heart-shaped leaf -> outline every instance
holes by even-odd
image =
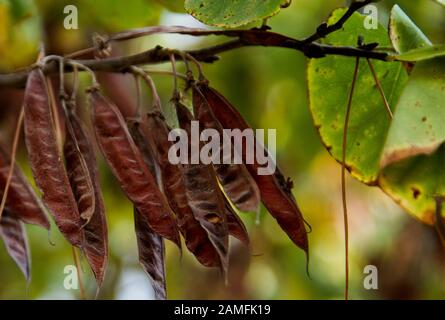
[[[360,64],[349,125],[348,142],[346,153],[346,166],[354,177],[367,184],[376,184],[380,167],[379,163],[390,121],[381,96],[379,92],[367,62],[363,58]],[[322,140],[328,150],[335,159],[340,162],[342,157],[342,141],[346,108],[354,70],[354,59],[348,57],[330,56],[325,58],[311,60],[308,67],[308,78],[310,106],[315,124],[319,131]],[[346,23],[342,29],[328,36],[324,42],[333,45],[342,45],[356,46],[359,35],[363,36],[366,43],[377,42],[380,46],[385,47],[391,45],[385,28],[379,24],[378,29],[365,29],[364,24],[365,16],[355,13]],[[402,65],[396,62],[389,62],[373,61],[374,68],[390,105],[393,109],[407,80],[407,75]],[[335,10],[327,23],[333,24],[344,14],[345,9]]]
[[[443,124],[445,120],[444,104],[443,99],[445,91],[445,58],[437,58],[436,59],[419,62],[415,66],[409,81],[398,103],[397,109],[392,123],[389,132],[381,162],[383,168],[379,181],[381,188],[390,196],[415,217],[424,222],[430,224],[435,223],[435,196],[445,195],[445,173],[443,169],[445,162],[445,149],[442,144],[445,140],[445,128]],[[405,28],[391,28],[394,47],[398,48],[403,55],[405,50],[419,49],[426,50],[431,47],[425,47],[425,37],[417,27],[411,29],[417,31],[418,35],[410,35],[410,39],[405,39],[407,33],[397,33],[397,30],[409,29],[414,23],[408,19],[399,19],[402,15],[391,14],[391,20],[397,19],[399,21],[391,21],[390,24],[406,24]],[[409,42],[411,46],[400,46],[396,44]]]
[[[185,5],[186,11],[200,21],[208,25],[216,26],[226,28],[232,28],[247,24],[251,22],[267,18],[276,14],[280,11],[281,4],[285,2],[284,0],[234,0],[230,1],[212,0],[185,0]]]

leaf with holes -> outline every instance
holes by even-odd
[[[379,162],[390,121],[388,114],[369,67],[365,60],[361,60],[355,92],[352,104],[348,135],[348,144],[346,150],[346,166],[354,177],[367,184],[376,184],[380,167]],[[310,107],[314,122],[325,146],[330,153],[337,161],[341,162],[342,156],[342,142],[346,109],[354,67],[354,59],[346,57],[331,56],[320,59],[312,59],[309,63],[307,72],[308,76]],[[328,36],[323,42],[332,45],[345,45],[356,46],[359,35],[363,36],[366,43],[378,42],[380,46],[387,47],[391,45],[385,28],[379,24],[378,29],[365,29],[364,24],[364,17],[356,12],[345,24],[343,29]],[[372,61],[377,75],[390,105],[393,110],[407,79],[407,75],[401,63]],[[337,9],[329,19],[329,24],[335,23],[344,13],[345,9]]]

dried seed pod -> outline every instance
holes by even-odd
[[[165,252],[164,239],[152,230],[145,216],[139,213],[135,207],[134,214],[135,228],[138,246],[140,263],[150,279],[155,293],[155,298],[158,300],[164,300],[167,298],[166,291],[166,287],[165,264],[164,260]]]
[[[30,279],[30,259],[29,248],[25,229],[23,223],[18,219],[16,215],[12,214],[9,209],[5,208],[0,222],[0,237],[2,238],[8,253],[15,262],[20,269],[24,275],[28,283]]]
[[[141,214],[148,222],[152,230],[162,236],[172,241],[180,247],[180,240],[174,216],[164,196],[156,185],[155,179],[146,165],[140,152],[137,148],[129,133],[124,120],[116,105],[111,102],[101,95],[97,89],[93,89],[89,94],[89,97],[92,108],[92,116],[96,137],[100,148],[111,170],[118,180],[123,190]]]
[[[223,187],[225,192],[234,205],[241,211],[258,211],[260,200],[260,193],[258,187],[246,168],[244,164],[235,164],[228,158],[230,163],[224,163],[224,159],[220,158],[218,164],[214,164],[215,171],[220,182]],[[204,129],[215,129],[221,136],[219,153],[224,154],[223,146],[224,142],[223,128],[214,115],[204,95],[196,85],[192,85],[194,114]],[[230,154],[234,153],[235,149],[229,140],[228,142],[231,147]]]
[[[248,233],[246,228],[243,222],[234,210],[228,199],[225,199],[225,212],[228,226],[229,234],[236,238],[249,248],[250,246],[250,241]]]
[[[170,130],[163,116],[158,110],[149,114],[144,118],[145,122],[141,124],[141,128],[149,143],[153,146],[152,150],[160,167],[162,174],[163,189],[166,196],[172,209],[175,213],[177,218],[179,228],[184,238],[187,247],[195,256],[202,265],[209,267],[217,267],[221,265],[219,254],[211,242],[207,233],[201,225],[195,218],[192,209],[188,203],[183,172],[183,168],[181,164],[175,165],[170,162],[168,158],[169,149],[173,146],[173,142],[168,140]]]
[[[246,164],[247,168],[259,187],[263,204],[277,221],[281,227],[295,244],[307,253],[308,251],[308,239],[304,219],[291,191],[291,187],[282,174],[277,166],[274,175],[259,175],[257,171],[260,166],[256,161],[252,164]],[[241,129],[239,130],[251,129],[237,110],[220,94],[215,89],[211,88],[204,84],[200,84],[199,88],[207,100],[214,114],[223,127],[227,129]],[[262,146],[255,141],[256,149]],[[264,149],[264,154],[267,155],[267,150]],[[245,159],[245,154],[241,155]]]
[[[184,179],[186,190],[187,199],[195,217],[207,232],[211,241],[221,257],[221,267],[224,274],[227,275],[228,259],[228,228],[225,214],[224,213],[224,199],[219,187],[215,173],[210,165],[201,164],[192,164],[190,160],[187,164],[183,164]],[[176,110],[180,127],[187,132],[188,140],[190,143],[191,135],[191,122],[194,118],[187,108],[179,102],[176,102]]]
[[[94,203],[94,209],[88,223],[84,226],[83,231],[85,238],[85,243],[83,249],[85,255],[98,283],[99,289],[103,282],[108,262],[108,233],[103,198],[99,181],[99,174],[93,148],[88,138],[88,135],[85,127],[75,114],[73,109],[68,110],[68,120],[71,126],[73,135],[77,142],[78,150],[82,156],[86,164],[91,184],[93,189]],[[80,212],[85,212],[82,207],[90,203],[86,201],[82,201],[82,192],[80,196],[76,196]],[[83,180],[73,177],[71,180],[72,184]],[[67,168],[71,167],[68,156],[67,158]],[[73,190],[78,190],[81,188],[73,186]],[[75,164],[79,165],[76,161],[78,157],[74,157]],[[76,170],[72,170],[72,174],[76,174]]]
[[[23,222],[40,226],[48,230],[50,229],[50,223],[46,215],[44,206],[43,205],[21,170],[19,166],[15,164],[6,202],[6,206]],[[11,163],[11,157],[2,144],[0,144],[0,190],[4,190],[6,185]]]
[[[85,220],[84,224],[88,224],[95,210],[95,196],[91,178],[86,162],[83,155],[79,149],[77,138],[72,127],[71,122],[75,116],[69,111],[71,114],[67,116],[66,123],[67,132],[64,147],[64,154],[66,162],[66,168],[72,189],[77,202],[78,208],[81,218]]]
[[[80,229],[82,224],[76,203],[57,143],[56,133],[53,124],[53,119],[44,76],[40,69],[34,69],[29,74],[26,87],[24,101],[24,117],[25,139],[32,171],[35,180],[37,185],[43,194],[43,201],[49,209],[58,227],[64,236],[69,240],[72,245],[81,246],[83,242],[83,238]]]

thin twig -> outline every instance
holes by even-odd
[[[78,280],[80,292],[80,297],[82,300],[86,300],[87,298],[86,293],[83,282],[81,271],[81,265],[79,257],[75,247],[73,245],[72,247],[73,261],[74,261],[76,269]]]
[[[359,67],[360,58],[357,57],[356,59],[353,78],[351,89],[349,95],[348,103],[346,111],[344,126],[342,148],[342,158],[341,179],[342,197],[342,201],[344,221],[345,243],[345,300],[348,300],[349,296],[349,237],[348,216],[346,194],[346,157],[347,139],[347,135],[350,117],[353,96],[357,79]]]
[[[5,207],[9,189],[11,183],[14,170],[15,166],[15,161],[17,150],[19,140],[24,116],[24,106],[22,106],[22,107],[19,114],[14,135],[12,150],[10,167],[9,169],[7,178],[0,206],[0,221],[2,216]]]
[[[153,80],[148,74],[144,72],[144,70],[135,66],[131,66],[130,69],[133,73],[141,76],[147,84],[149,87],[152,93],[153,101],[153,106],[156,110],[161,111],[161,100],[156,89],[156,88],[155,84]]]
[[[173,79],[173,92],[172,97],[175,98],[179,98],[179,94],[177,81],[177,77],[176,62],[174,54],[170,54],[170,59],[172,67]]]
[[[373,65],[369,59],[366,59],[377,86],[384,103],[384,105],[390,119],[393,119],[393,114],[390,107],[389,103],[387,99],[384,91],[380,81],[379,80],[376,73],[375,69]]]
[[[341,18],[335,23],[329,26],[325,23],[321,24],[317,29],[316,32],[304,40],[303,41],[304,44],[312,43],[342,28],[345,23],[355,12],[369,4],[373,2],[376,2],[380,0],[367,0],[361,1],[353,0],[351,4],[347,10]]]

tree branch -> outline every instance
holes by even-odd
[[[111,42],[122,41],[158,33],[172,33],[196,36],[206,36],[213,35],[230,37],[235,39],[217,45],[195,50],[183,51],[195,59],[202,62],[212,62],[218,59],[217,55],[221,53],[239,48],[253,46],[276,47],[292,49],[301,52],[309,58],[320,58],[329,55],[336,55],[350,57],[359,57],[386,61],[388,53],[373,50],[374,48],[361,47],[333,46],[316,42],[319,39],[341,28],[354,12],[366,5],[377,0],[365,0],[360,2],[354,1],[343,16],[338,22],[330,26],[322,24],[313,35],[304,40],[299,40],[269,31],[263,28],[256,28],[248,30],[212,30],[174,26],[160,26],[137,29],[121,32],[107,38],[96,36],[95,41],[97,47],[88,48],[66,55],[64,59],[72,59],[87,55],[92,59],[76,59],[75,62],[94,71],[123,73],[129,71],[131,66],[154,64],[169,61],[172,50],[158,46],[154,48],[138,54],[127,56],[99,59],[94,59],[94,54],[108,49]],[[0,74],[0,86],[24,87],[29,71],[36,66],[32,65],[22,70],[6,74]],[[58,71],[56,63],[50,62],[43,67],[44,74],[48,75]],[[72,72],[72,66],[67,62],[64,72]],[[182,59],[181,55],[175,58]]]

